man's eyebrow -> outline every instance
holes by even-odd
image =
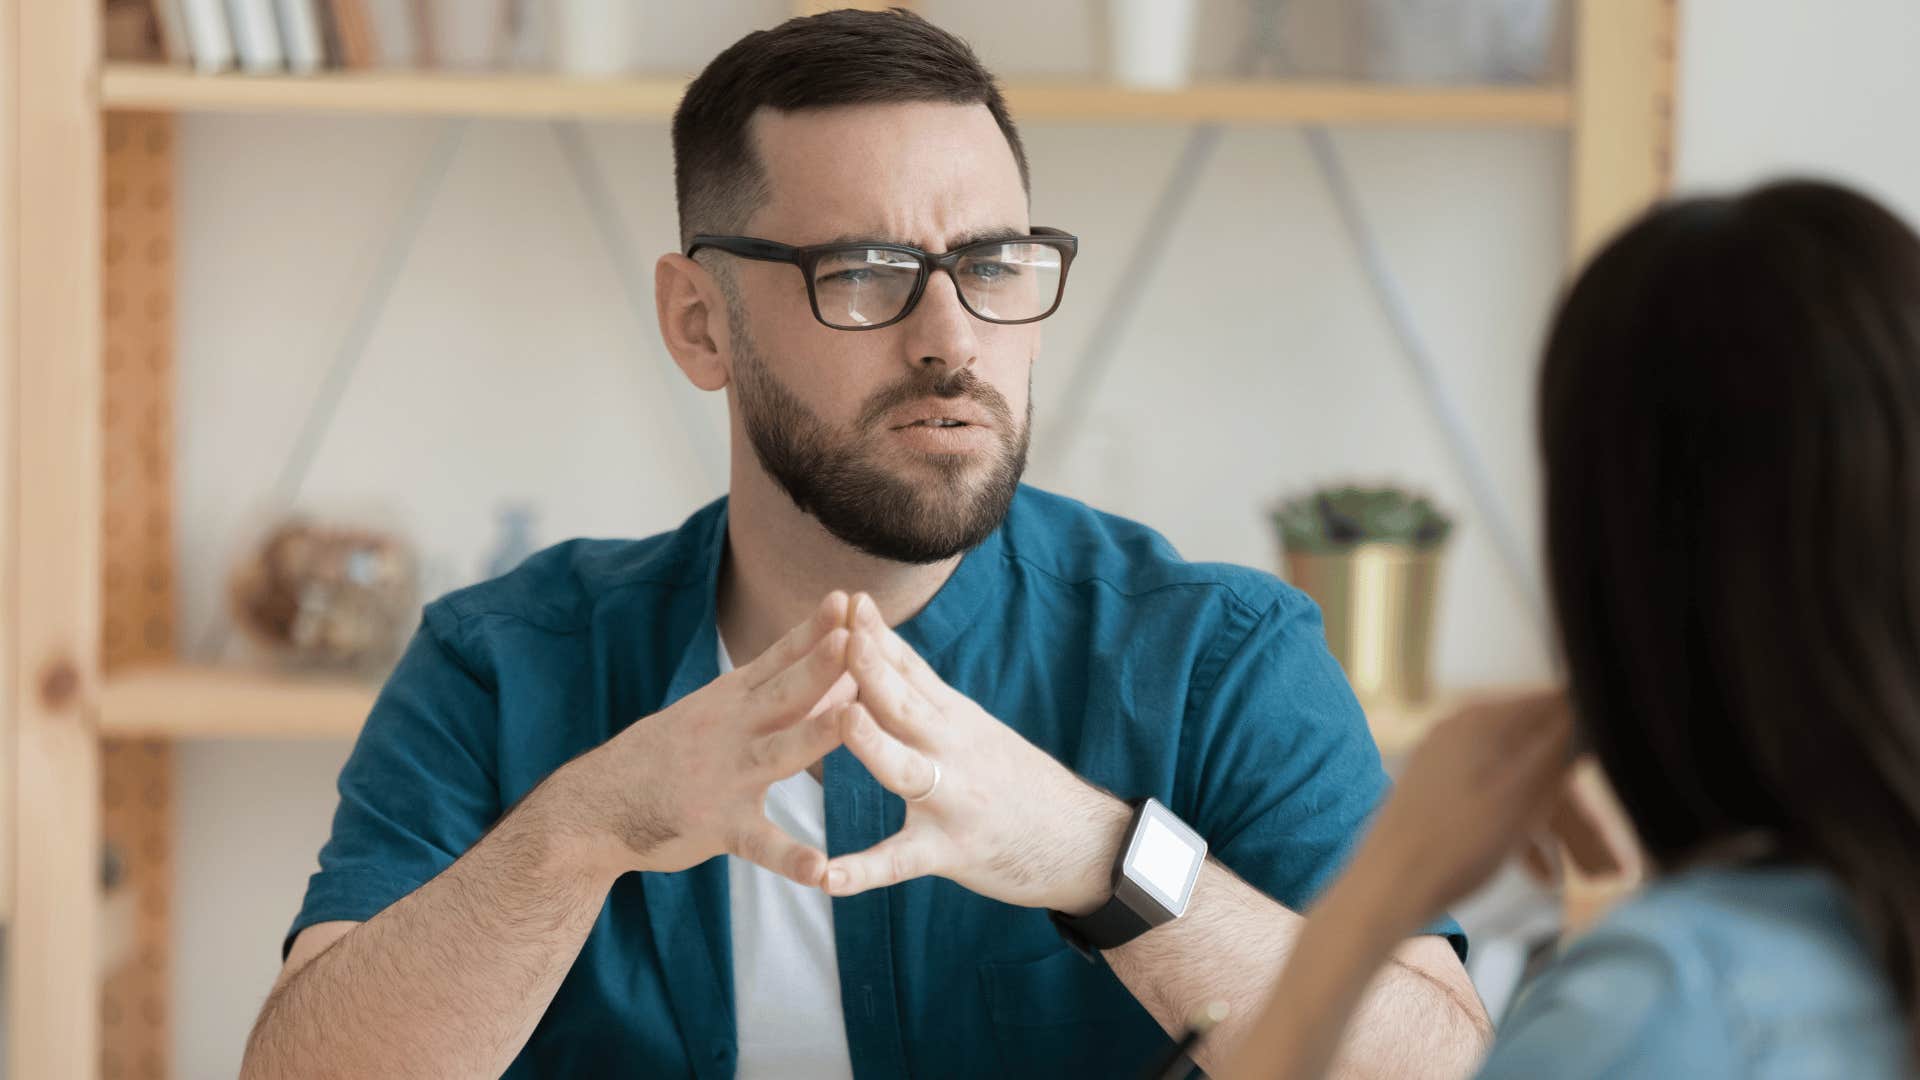
[[[961,234],[950,239],[945,250],[951,250],[971,244],[987,241],[1011,239],[1027,235],[1025,231],[1009,226],[998,226]],[[841,234],[822,243],[834,245],[863,243],[890,244],[918,248],[917,244],[868,232],[850,232]]]
[[[1024,231],[1008,226],[1001,226],[959,235],[949,239],[948,251],[975,243],[996,240],[1007,240],[1027,235]]]

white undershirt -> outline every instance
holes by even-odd
[[[823,890],[806,887],[731,854],[727,857],[738,1052],[737,1076],[743,1080],[776,1077],[804,1080],[850,1080],[853,1074],[841,1000],[830,897]],[[766,800],[767,818],[797,840],[825,851],[824,793],[821,784],[804,770],[769,787]],[[717,642],[720,673],[734,670],[723,640]]]

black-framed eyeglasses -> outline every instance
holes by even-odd
[[[1001,324],[1031,323],[1049,317],[1060,304],[1069,268],[1077,251],[1078,238],[1061,230],[1035,227],[1030,235],[976,241],[938,255],[907,245],[873,242],[853,242],[797,247],[752,237],[704,235],[694,237],[687,253],[688,257],[707,247],[751,259],[796,265],[802,272],[815,318],[828,327],[849,331],[879,329],[901,321],[916,308],[936,267],[949,273],[965,310],[983,321]]]

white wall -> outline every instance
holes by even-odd
[[[1810,174],[1849,182],[1886,201],[1910,221],[1920,222],[1920,84],[1920,5],[1910,0],[1681,0],[1684,16],[1676,182],[1682,190],[1745,185],[1783,174]]]
[[[1186,130],[1028,125],[1036,221],[1079,231],[1084,251],[1038,372],[1034,481],[1154,525],[1189,556],[1272,566],[1274,549],[1259,510],[1273,496],[1344,476],[1399,479],[1428,487],[1463,516],[1445,587],[1438,660],[1441,678],[1455,684],[1524,679],[1546,671],[1546,650],[1499,568],[1357,270],[1296,130],[1252,127],[1228,133],[1089,412],[1098,422],[1070,449],[1048,439],[1064,388]],[[468,126],[305,490],[320,506],[384,503],[455,581],[477,573],[499,499],[531,498],[541,506],[543,542],[571,535],[642,535],[671,526],[716,492],[687,432],[721,432],[718,401],[687,409],[647,311],[629,309],[548,124],[486,121]],[[222,569],[271,485],[392,223],[445,124],[426,119],[191,118],[180,143],[178,508],[183,641],[205,643]],[[1530,543],[1536,506],[1528,417],[1534,346],[1562,266],[1565,140],[1548,132],[1341,131],[1337,140],[1431,344]],[[1920,153],[1905,136],[1917,114],[1912,0],[1687,0],[1679,174],[1690,184],[1741,181],[1781,166],[1837,169],[1920,211]],[[329,819],[344,744],[192,744],[179,753],[175,1075],[231,1075]],[[586,144],[616,192],[625,237],[645,261],[673,244],[670,160],[664,123],[587,126]],[[1036,7],[1050,26],[1006,37],[1014,4],[928,4],[1006,70],[1084,70],[1097,61],[1084,5]],[[661,67],[692,67],[736,33],[719,19],[661,36],[688,49]],[[741,28],[785,4],[724,5]],[[1045,55],[1027,43],[1049,32],[1083,47]]]
[[[236,1076],[246,1034],[278,970],[279,942],[294,914],[319,847],[327,837],[334,799],[333,783],[350,747],[345,742],[252,742],[197,743],[176,754],[175,788],[177,882],[173,911],[173,1076],[182,1080]]]

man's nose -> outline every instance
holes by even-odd
[[[978,346],[975,318],[966,310],[959,297],[957,283],[949,272],[936,269],[927,284],[925,292],[915,309],[902,324],[906,331],[903,341],[909,366],[916,368],[943,365],[954,371],[972,367],[977,358]]]

